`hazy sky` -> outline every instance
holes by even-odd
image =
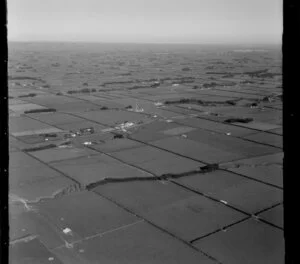
[[[282,26],[282,0],[7,0],[8,8],[8,40],[32,41],[36,40],[65,41],[136,42],[150,42],[205,43],[258,43],[281,42]]]

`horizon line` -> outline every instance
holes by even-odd
[[[249,42],[136,42],[108,41],[95,41],[73,40],[14,40],[10,39],[12,40],[7,40],[8,44],[9,42],[22,43],[67,43],[96,44],[132,44],[139,45],[139,44],[143,45],[147,44],[160,45],[256,45],[282,45],[282,41],[262,42],[251,43]]]

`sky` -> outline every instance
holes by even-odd
[[[282,0],[7,0],[8,18],[8,41],[66,41],[105,42],[157,43],[223,43],[227,44],[236,43],[241,44],[245,43],[258,44],[281,43],[282,33]]]

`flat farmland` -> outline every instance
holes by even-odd
[[[232,46],[139,44],[45,43],[13,43],[9,44],[8,81],[9,88],[10,214],[10,243],[12,263],[84,263],[256,263],[282,264],[284,258],[283,213],[281,53],[280,48],[273,46],[251,49]]]

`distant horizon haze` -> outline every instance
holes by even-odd
[[[70,41],[48,40],[8,40],[8,43],[12,43],[19,44],[23,43],[26,44],[73,44],[100,45],[150,45],[165,46],[169,45],[174,46],[224,46],[247,49],[255,48],[272,47],[281,47],[281,42],[273,42],[251,43],[237,43],[207,42],[200,43],[184,42],[133,42],[127,41],[129,42],[97,41],[85,41],[81,40],[75,41]]]
[[[150,0],[112,0],[108,1],[100,0],[65,0],[61,1],[55,0],[48,1],[32,0],[8,0],[8,40],[18,42],[82,42],[105,43],[182,44],[254,44],[280,44],[282,39],[282,0]]]

